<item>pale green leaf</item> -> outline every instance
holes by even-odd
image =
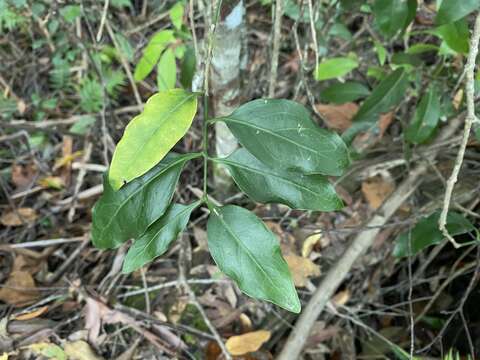
[[[135,81],[140,81],[144,79],[150,74],[154,67],[157,63],[162,53],[168,45],[175,41],[174,33],[170,30],[164,30],[157,33],[153,36],[144,50],[143,54],[138,63],[135,69],[134,76]]]
[[[117,190],[124,184],[145,173],[161,160],[186,133],[190,127],[197,109],[197,94],[178,89],[174,89],[155,94],[148,100],[142,113],[136,117],[128,124],[122,137],[118,144],[114,153],[109,173],[109,181],[113,189]]]
[[[343,77],[354,69],[358,67],[358,62],[356,59],[348,57],[338,57],[325,60],[319,64],[315,74],[315,79],[319,81],[341,77]]]
[[[158,91],[161,91],[173,89],[175,87],[176,79],[176,72],[177,70],[175,56],[171,48],[169,48],[163,53],[159,61],[157,68],[157,81]]]

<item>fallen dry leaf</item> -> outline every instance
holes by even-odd
[[[48,308],[48,306],[43,306],[33,311],[15,316],[14,318],[15,320],[24,321],[39,317],[40,316],[46,312],[47,312]]]
[[[320,241],[322,237],[322,233],[314,233],[316,234],[309,235],[305,240],[303,243],[301,252],[302,256],[302,257],[306,258],[309,256],[313,249],[316,244]]]
[[[464,95],[464,91],[463,88],[460,88],[453,97],[452,102],[453,107],[457,110],[460,108]]]
[[[349,128],[352,124],[352,120],[359,108],[357,104],[352,102],[339,105],[316,104],[315,106],[318,111],[322,114],[325,120],[327,126],[331,129],[338,130],[342,132]]]
[[[383,137],[386,131],[392,122],[394,118],[394,112],[390,112],[381,115],[377,123],[377,127],[373,127],[367,131],[359,133],[354,139],[352,143],[352,147],[355,151],[359,153],[363,153],[367,149],[372,147],[380,141]]]
[[[379,175],[366,179],[362,184],[361,188],[362,192],[371,208],[377,209],[381,206],[384,201],[395,189],[395,185],[393,179],[389,176],[383,176],[379,174]]]
[[[320,275],[320,270],[319,266],[314,263],[309,259],[292,254],[285,256],[285,259],[292,274],[293,280],[296,287],[303,287],[307,285],[308,278],[318,276]]]
[[[237,336],[233,336],[229,338],[225,344],[227,349],[231,355],[238,356],[257,351],[265,342],[269,340],[271,335],[270,331],[264,330],[259,330],[252,332],[247,333]]]
[[[36,288],[35,282],[32,276],[29,272],[16,270],[11,272],[7,281],[4,286],[5,287],[0,288],[0,301],[3,301],[11,305],[20,306],[31,303],[37,300],[39,296],[39,292]]]
[[[34,164],[25,165],[13,164],[11,171],[11,179],[16,188],[16,191],[22,191],[28,188],[34,181],[37,174],[37,170]]]
[[[64,351],[67,356],[69,360],[99,360],[104,359],[96,355],[88,343],[82,340],[72,342],[68,342],[64,344]]]
[[[348,289],[346,290],[340,291],[336,294],[334,296],[332,299],[332,303],[336,306],[342,306],[346,304],[349,300],[351,296],[351,294],[349,290]]]
[[[38,218],[37,214],[35,210],[31,208],[23,207],[24,208],[19,208],[14,211],[10,211],[3,213],[0,219],[0,223],[5,226],[20,226],[26,223],[32,223]]]

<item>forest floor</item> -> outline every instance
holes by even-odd
[[[132,71],[152,33],[172,26],[168,11],[175,2],[155,1],[148,8],[140,1],[112,1],[102,26],[103,2],[79,2],[80,6],[36,1],[18,9],[11,5],[14,15],[0,14],[0,104],[0,359],[202,359],[215,360],[223,357],[217,340],[224,342],[242,334],[250,334],[229,347],[236,347],[239,359],[271,359],[280,354],[297,316],[273,305],[247,297],[221,273],[209,255],[205,228],[207,209],[196,209],[186,231],[164,256],[127,276],[120,271],[127,247],[107,251],[96,249],[91,243],[92,208],[102,192],[102,176],[126,124],[140,112],[144,101],[156,91],[156,77],[150,76],[133,86],[125,70]],[[377,130],[356,136],[353,146],[363,154],[354,160],[347,174],[335,180],[336,188],[346,206],[339,211],[322,213],[292,210],[282,205],[257,205],[233,187],[225,203],[241,204],[255,212],[278,237],[303,305],[307,305],[318,284],[381,205],[407,179],[412,168],[433,151],[437,159],[415,185],[415,192],[379,230],[371,247],[354,265],[325,310],[307,334],[302,359],[356,359],[407,358],[412,347],[419,358],[442,359],[452,349],[463,357],[480,355],[480,290],[478,286],[480,267],[480,249],[474,244],[457,249],[442,240],[414,256],[395,256],[396,239],[423,218],[441,207],[446,180],[451,172],[461,136],[460,128],[448,140],[407,153],[402,135],[409,110],[402,107],[381,116]],[[349,127],[359,105],[354,102],[334,106],[318,97],[321,85],[303,69],[302,61],[315,62],[315,53],[307,49],[307,59],[301,59],[292,29],[297,26],[303,53],[311,42],[308,22],[299,24],[287,15],[282,23],[276,97],[296,100],[311,110],[313,119],[321,126],[340,132]],[[266,96],[269,82],[272,17],[270,8],[257,1],[247,1],[247,28],[248,60],[244,75],[243,101]],[[472,138],[451,207],[478,227],[480,215],[480,143]],[[343,54],[354,50],[364,63],[374,62],[368,16],[351,14],[343,18],[352,37],[329,42],[325,52]],[[202,161],[195,160],[184,169],[175,197],[185,202],[196,200],[202,192]],[[183,153],[201,148],[201,114],[174,150]],[[195,7],[196,37],[204,38],[203,14]],[[352,76],[370,86],[364,67]],[[471,232],[455,238],[460,242],[471,240]],[[178,259],[183,251],[188,263],[179,265]],[[189,41],[179,35],[178,46]],[[188,13],[180,20],[188,27]],[[210,330],[211,325],[218,331],[219,339]],[[217,189],[210,183],[214,199]],[[423,230],[433,234],[435,226]],[[123,56],[114,55],[123,48]]]

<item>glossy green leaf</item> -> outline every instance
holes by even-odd
[[[465,54],[468,53],[469,47],[469,32],[468,25],[465,19],[461,19],[453,23],[450,23],[439,27],[432,32],[440,37],[446,44],[450,48],[456,52]]]
[[[368,88],[362,84],[357,82],[346,82],[344,83],[338,83],[334,84],[323,90],[320,94],[322,101],[340,104],[357,100],[367,96],[371,93]]]
[[[93,208],[92,241],[97,248],[114,248],[119,246],[128,239],[140,236],[154,222],[163,215],[171,200],[182,169],[187,161],[201,155],[198,154],[177,155],[171,153],[156,166],[144,175],[127,184],[118,191],[114,191],[110,185],[106,175],[104,182],[104,192]]]
[[[439,9],[436,16],[435,21],[437,25],[443,25],[448,23],[452,23],[464,17],[469,14],[475,10],[480,8],[480,0],[443,0]]]
[[[319,81],[341,77],[343,77],[354,69],[358,67],[358,62],[356,59],[348,57],[339,57],[335,58],[328,59],[320,63],[317,68],[315,74],[315,79]]]
[[[399,103],[405,96],[405,92],[408,85],[408,78],[404,68],[399,68],[380,82],[378,86],[374,89],[370,96],[366,99],[353,119],[353,124],[342,136],[348,143],[358,132],[368,130],[370,127],[375,126],[380,114],[388,112],[391,108]]]
[[[123,135],[114,152],[109,173],[109,180],[113,189],[117,190],[124,184],[145,173],[161,160],[186,133],[190,127],[197,109],[197,95],[180,89],[174,89],[155,94],[148,100],[142,113],[134,118],[127,126]]]
[[[180,79],[182,86],[186,89],[191,89],[192,84],[192,80],[195,72],[196,66],[196,61],[195,52],[193,48],[190,46],[187,47],[181,62]]]
[[[178,1],[169,11],[169,16],[172,23],[176,29],[180,29],[182,25],[183,18],[184,12],[184,5],[182,1]]]
[[[174,33],[170,30],[164,30],[155,34],[151,39],[145,49],[142,56],[139,61],[135,69],[134,76],[135,81],[140,81],[144,79],[150,74],[154,67],[157,63],[162,53],[168,45],[175,41]]]
[[[310,118],[308,111],[301,105],[293,101],[276,99],[267,100],[259,99],[245,104],[236,109],[231,115],[217,119],[225,122],[234,135],[246,149],[258,159],[271,167],[281,166],[288,170],[297,170],[309,174],[320,174],[338,176],[342,174],[349,164],[348,149],[339,136],[335,133],[319,128]]]
[[[424,142],[432,136],[438,125],[441,113],[440,111],[441,107],[438,93],[432,86],[422,98],[415,112],[414,118],[405,132],[405,136],[406,140],[412,143],[419,144]]]
[[[266,227],[264,223],[248,210],[234,205],[230,205],[213,209],[207,224],[208,245],[212,256],[221,271],[231,278],[243,292],[254,298],[269,301],[288,310],[296,313],[300,312],[301,306],[286,262],[282,257],[278,240],[272,232]]]
[[[375,16],[375,22],[382,33],[386,36],[393,36],[398,32],[406,28],[413,19],[415,15],[417,4],[415,0],[375,0],[372,9]]]
[[[393,251],[394,256],[399,257],[409,256],[409,237],[410,239],[411,256],[415,255],[427,247],[438,244],[444,240],[444,236],[440,230],[438,224],[440,212],[436,212],[419,221],[411,231],[408,231],[397,238],[394,250]],[[452,236],[463,234],[474,230],[474,226],[461,214],[453,212],[449,212],[447,216],[447,223],[446,228]]]
[[[226,158],[219,159],[215,159],[215,161],[225,165],[229,170],[235,182],[243,192],[255,201],[265,203],[282,203],[294,209],[325,211],[339,210],[343,206],[342,202],[336,194],[335,189],[323,175],[305,175],[287,171],[278,166],[272,168],[264,164],[257,159],[245,149],[242,148],[237,150]]]
[[[172,49],[168,48],[162,55],[159,61],[157,68],[157,81],[158,91],[161,91],[173,89],[175,87],[176,79],[176,75],[177,69],[175,56]]]
[[[122,272],[129,273],[138,269],[150,262],[167,251],[171,243],[176,240],[178,236],[185,228],[192,212],[200,204],[200,200],[190,205],[172,204],[165,213],[165,214],[156,221],[137,239],[134,242],[127,253],[124,260]]]

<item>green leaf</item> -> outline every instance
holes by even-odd
[[[168,48],[162,55],[159,61],[157,68],[157,82],[158,90],[161,91],[173,89],[175,87],[176,79],[176,74],[177,70],[175,56],[172,49]]]
[[[405,96],[405,92],[408,85],[408,78],[404,69],[403,68],[399,68],[379,83],[379,84],[373,91],[370,96],[366,99],[353,119],[354,123],[342,136],[348,143],[358,132],[368,130],[370,127],[375,126],[380,114],[388,112],[391,108],[399,103]]]
[[[394,36],[399,30],[404,30],[413,19],[415,15],[417,5],[416,0],[375,0],[372,10],[375,16],[375,21],[378,27],[384,36]]]
[[[162,217],[153,223],[140,238],[134,241],[125,258],[122,271],[124,273],[130,273],[140,268],[166,252],[171,244],[185,228],[192,212],[200,204],[200,200],[190,205],[172,204]]]
[[[288,170],[297,170],[309,174],[318,174],[340,176],[349,165],[348,149],[339,136],[335,133],[319,128],[310,118],[308,111],[301,105],[293,101],[276,99],[267,100],[257,99],[241,106],[228,116],[216,119],[225,122],[234,135],[246,149],[262,162],[274,168],[280,166]]]
[[[323,175],[312,175],[310,176],[287,171],[278,166],[271,168],[261,162],[252,155],[246,149],[242,148],[237,150],[226,158],[215,159],[215,161],[227,166],[235,182],[243,192],[255,201],[265,203],[282,203],[294,209],[325,211],[337,210],[343,207],[342,201],[338,197],[333,186],[328,181]]]
[[[264,223],[248,210],[234,205],[230,205],[213,209],[207,224],[208,245],[212,256],[221,271],[231,278],[245,294],[255,298],[271,302],[292,312],[299,313],[301,306],[287,265],[281,254],[279,243],[274,234],[266,227]]]
[[[406,131],[405,136],[406,140],[412,143],[419,144],[424,142],[431,137],[438,125],[440,117],[440,104],[438,92],[432,86],[422,98],[416,110],[414,118]]]
[[[427,52],[433,51],[437,52],[439,49],[439,47],[435,45],[431,44],[419,43],[417,43],[408,48],[409,49],[405,52],[408,54],[414,55],[421,54]]]
[[[113,189],[117,190],[124,184],[145,173],[161,160],[186,133],[190,127],[197,109],[197,95],[178,89],[160,92],[149,98],[142,113],[134,118],[127,126],[123,135],[114,152],[109,173],[109,180]]]
[[[475,10],[480,8],[480,2],[477,0],[443,0],[438,11],[436,16],[435,21],[437,25],[443,25],[448,23],[452,23],[464,17],[469,14]]]
[[[440,212],[436,212],[419,221],[411,231],[408,231],[397,238],[393,254],[396,257],[404,257],[409,255],[409,248],[408,244],[410,237],[411,249],[411,256],[415,255],[427,247],[440,243],[444,240],[444,236],[440,230],[438,224]],[[462,215],[455,212],[449,212],[447,216],[447,223],[446,227],[450,235],[454,236],[466,233],[474,230],[474,226]]]
[[[344,83],[337,83],[330,86],[321,92],[320,96],[323,101],[332,103],[341,104],[357,100],[367,96],[371,93],[368,88],[362,84],[357,82],[346,82]]]
[[[171,200],[182,169],[187,161],[200,156],[199,154],[178,155],[171,153],[160,163],[144,175],[127,184],[118,191],[114,191],[110,185],[106,175],[104,182],[104,191],[102,197],[98,200],[93,209],[92,241],[97,248],[114,248],[119,246],[127,240],[142,235],[150,225],[163,215]]]
[[[375,41],[374,44],[375,51],[376,51],[379,62],[379,63],[382,67],[385,63],[387,55],[387,51],[383,45],[377,41]]]
[[[450,48],[456,52],[466,54],[469,50],[469,32],[468,25],[465,19],[461,19],[453,23],[450,23],[439,27],[432,32],[442,39],[448,46]]]
[[[176,29],[180,29],[182,25],[183,18],[184,12],[184,6],[183,2],[179,1],[169,10],[169,16],[172,23]]]
[[[181,65],[180,77],[180,81],[182,85],[185,89],[191,89],[192,84],[192,80],[195,72],[196,66],[196,60],[194,48],[190,46],[188,46],[183,57]]]
[[[157,63],[164,49],[171,43],[175,41],[174,33],[170,30],[164,30],[155,34],[149,42],[144,51],[142,56],[137,65],[135,69],[134,76],[135,81],[140,81],[146,78],[150,73],[154,67]]]
[[[354,69],[358,67],[358,62],[356,59],[348,57],[339,57],[328,59],[319,64],[315,74],[315,80],[319,81],[336,78],[344,76],[350,72]]]
[[[81,10],[80,6],[76,5],[68,5],[66,6],[65,6],[60,9],[60,13],[61,15],[67,22],[72,23],[81,15]]]
[[[89,115],[86,115],[82,116],[70,127],[69,132],[74,133],[72,134],[82,135],[86,134],[86,133],[96,121],[95,117]]]

